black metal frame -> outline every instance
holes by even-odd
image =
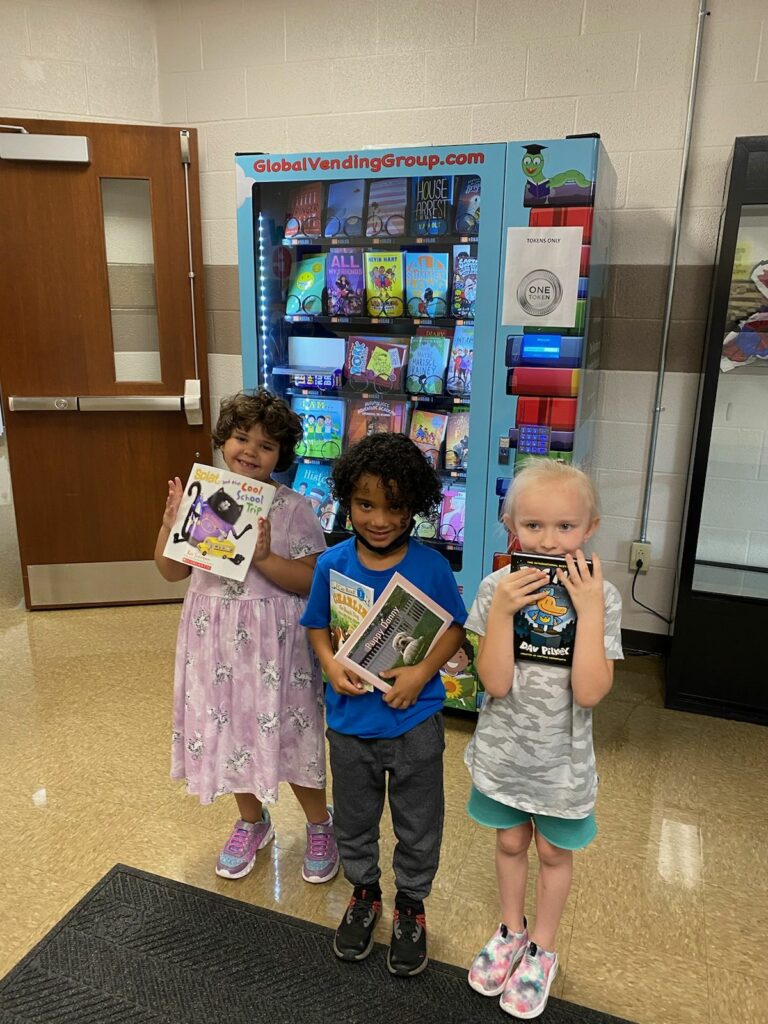
[[[768,136],[735,139],[721,229],[714,280],[695,435],[695,446],[690,471],[673,632],[667,666],[666,707],[768,724],[768,689],[765,685],[764,653],[760,645],[768,631],[768,600],[692,589],[721,359],[729,302],[733,265],[742,209],[746,206],[768,205]]]

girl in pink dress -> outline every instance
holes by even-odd
[[[239,583],[165,558],[163,551],[183,497],[183,485],[178,477],[171,481],[154,557],[160,573],[171,582],[191,576],[179,626],[175,671],[171,777],[186,780],[187,790],[205,804],[224,794],[234,794],[240,815],[216,862],[216,873],[227,878],[241,878],[252,870],[257,854],[275,835],[267,806],[277,800],[279,782],[288,781],[307,818],[307,842],[302,874],[308,882],[324,882],[335,876],[339,862],[325,790],[324,703],[320,671],[300,622],[318,554],[326,549],[323,531],[307,499],[271,479],[273,472],[289,469],[302,433],[301,421],[285,402],[264,390],[223,400],[213,439],[230,471],[278,487],[268,518],[259,520],[257,545],[245,580]]]

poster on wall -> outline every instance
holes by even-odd
[[[582,238],[582,227],[528,227],[508,227],[507,236],[502,319],[504,325],[541,326],[554,326],[565,329],[575,326]]]

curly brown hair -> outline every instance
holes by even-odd
[[[275,468],[279,473],[287,470],[294,462],[296,446],[303,436],[301,420],[285,401],[262,387],[253,392],[240,392],[222,400],[218,420],[212,435],[215,448],[221,448],[236,429],[247,431],[259,424],[267,434],[279,443],[280,453]]]
[[[334,495],[345,509],[349,509],[354,488],[361,476],[368,474],[380,478],[388,499],[400,500],[411,514],[429,515],[441,502],[442,496],[440,479],[427,459],[411,439],[400,433],[380,433],[365,437],[346,450],[334,464],[332,474],[332,487]]]

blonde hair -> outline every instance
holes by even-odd
[[[514,521],[514,512],[515,502],[525,488],[534,485],[571,485],[579,490],[589,505],[591,521],[600,517],[599,499],[594,484],[584,471],[568,463],[548,458],[532,458],[523,469],[516,473],[507,491],[502,510],[502,519],[506,518],[510,522]]]

